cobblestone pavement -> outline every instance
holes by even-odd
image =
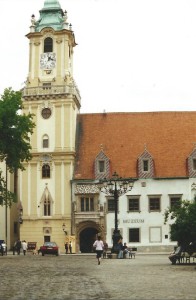
[[[145,299],[155,299],[159,300],[178,299],[196,300],[196,286],[195,282],[196,276],[196,264],[175,265],[171,265],[166,255],[137,254],[135,259],[102,259],[101,265],[97,265],[97,261],[94,255],[71,255],[49,256],[33,255],[29,253],[26,256],[22,255],[14,255],[0,256],[0,299],[23,300],[34,300],[77,299],[101,299],[136,299],[140,300]]]

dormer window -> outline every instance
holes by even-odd
[[[196,171],[196,158],[193,158],[193,170]]]
[[[53,52],[53,42],[52,38],[48,37],[44,40],[44,53],[49,52]]]
[[[107,156],[106,156],[102,150],[101,150],[95,159],[95,178],[98,179],[108,178],[109,176],[109,160]]]
[[[144,159],[142,163],[143,163],[143,170],[144,172],[148,172],[149,170],[149,160]]]
[[[150,178],[154,177],[154,165],[153,158],[149,152],[145,149],[145,151],[139,156],[138,161],[138,177],[141,178]]]
[[[106,172],[105,171],[105,161],[103,160],[99,160],[98,163],[98,168],[100,173]]]
[[[188,175],[191,179],[191,177],[194,178],[196,177],[196,147],[195,147],[191,154],[189,156],[187,160],[188,164]]]

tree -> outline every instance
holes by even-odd
[[[186,247],[191,243],[195,243],[196,241],[196,196],[193,201],[185,200],[181,201],[179,205],[172,207],[174,208],[169,208],[165,211],[164,218],[165,218],[164,223],[166,223],[170,220],[174,221],[171,225],[170,235],[171,233],[171,239],[176,241],[180,244]]]
[[[4,94],[1,95],[0,108],[0,161],[5,161],[7,170],[12,173],[19,169],[24,170],[23,162],[27,162],[32,158],[31,153],[30,136],[33,132],[33,128],[35,127],[35,123],[33,123],[33,114],[29,113],[27,115],[20,113],[23,107],[22,102],[22,95],[20,91],[14,91],[10,88],[4,90]],[[6,181],[2,176],[2,172],[0,172],[0,205],[6,204],[11,205],[12,200],[15,201],[16,199],[15,195],[9,191],[7,191]]]

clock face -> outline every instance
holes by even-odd
[[[40,68],[43,69],[53,69],[55,67],[56,63],[56,54],[52,52],[49,52],[41,54],[40,61]]]

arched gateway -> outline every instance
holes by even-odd
[[[80,249],[81,253],[88,253],[93,252],[93,248],[92,246],[95,240],[96,240],[96,236],[98,232],[98,230],[94,228],[86,228],[80,232],[79,241],[80,239]]]
[[[76,250],[78,253],[79,251],[82,253],[91,253],[93,252],[93,248],[92,246],[94,242],[96,239],[97,234],[100,234],[103,239],[105,238],[105,235],[103,231],[103,227],[98,224],[97,224],[94,222],[82,222],[77,225],[77,231],[76,238],[77,240],[76,245],[78,245],[77,249]]]

